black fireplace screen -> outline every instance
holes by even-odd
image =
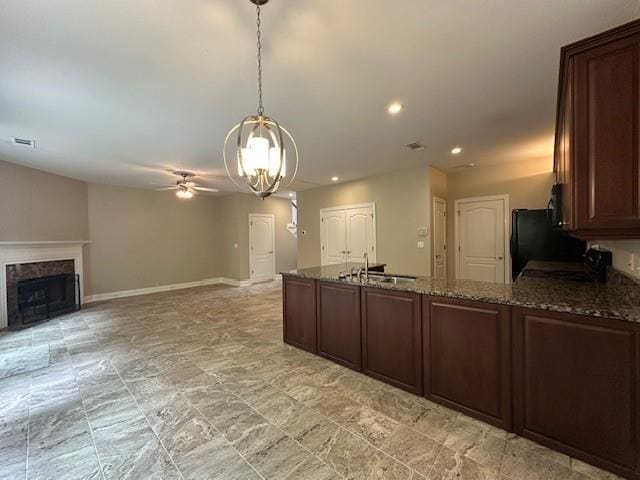
[[[33,279],[19,281],[17,286],[18,290],[18,311],[20,320],[25,324],[50,318],[65,313],[80,310],[81,306],[80,294],[79,275],[75,274],[60,274]]]

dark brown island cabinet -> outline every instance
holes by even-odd
[[[316,281],[312,279],[307,279],[288,276],[283,276],[283,337],[285,342],[299,348],[313,353],[317,353],[316,336]]]
[[[513,308],[514,424],[516,433],[565,453],[585,460],[626,476],[638,478],[639,428],[640,403],[638,397],[640,384],[639,359],[640,337],[636,329],[629,328],[634,324],[569,314]]]
[[[506,430],[511,430],[511,324],[509,307],[469,301],[423,296],[424,391],[427,398],[481,419]]]
[[[348,285],[326,282],[317,282],[317,316],[318,354],[335,362],[358,371],[362,369],[361,338],[360,291],[360,287],[356,285]]]
[[[421,314],[420,295],[414,293],[368,288],[362,288],[362,327],[363,373],[415,394],[423,395],[421,323]]]
[[[285,275],[283,280],[284,322],[284,341],[385,382],[489,423],[628,478],[640,480],[640,323],[435,296]]]
[[[616,238],[640,238],[640,20],[563,47],[561,53],[554,161],[557,183],[562,185],[562,218],[558,222],[574,235],[587,239]]]

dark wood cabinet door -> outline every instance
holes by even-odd
[[[429,399],[456,409],[507,430],[511,429],[511,339],[509,307],[484,303],[425,296],[423,300],[423,326],[424,382],[425,396]]]
[[[606,236],[619,234],[640,235],[640,193],[639,186],[640,162],[640,26],[635,33],[595,46],[575,55],[575,78],[573,84],[575,88],[575,138],[576,230],[586,234],[590,231]]]
[[[420,295],[412,293],[370,288],[362,288],[363,373],[418,395],[422,395],[421,320]]]
[[[318,281],[317,290],[318,307],[317,311],[318,327],[318,354],[324,357],[348,367],[360,371],[362,366],[361,352],[360,286],[348,285]]]
[[[514,420],[516,433],[571,455],[627,476],[637,468],[638,426],[638,354],[637,335],[628,324],[621,322],[619,329],[612,320],[603,321],[583,316],[517,308],[513,310],[514,332]]]
[[[316,354],[316,301],[315,280],[285,276],[283,278],[283,331],[284,342]]]
[[[574,202],[575,198],[574,189],[575,188],[572,152],[573,112],[573,93],[574,65],[573,58],[568,58],[565,66],[566,70],[563,79],[564,83],[561,88],[563,89],[561,108],[558,118],[559,123],[557,145],[556,144],[558,158],[556,182],[562,185],[562,217],[561,224],[556,226],[567,230],[571,230],[575,228],[575,207]]]

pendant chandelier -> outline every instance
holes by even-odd
[[[297,174],[298,164],[298,149],[292,135],[274,119],[264,114],[262,94],[261,19],[261,5],[265,5],[270,0],[248,0],[256,6],[257,46],[257,71],[258,103],[257,114],[245,117],[242,122],[232,128],[225,138],[223,156],[226,171],[231,180],[240,188],[251,192],[263,199],[278,191],[279,188],[291,184]]]

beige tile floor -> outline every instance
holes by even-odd
[[[277,281],[247,288],[206,287],[104,302],[28,330],[0,334],[0,357],[35,350],[41,358],[42,347],[49,345],[50,366],[0,379],[0,479],[268,479],[443,479],[472,480],[571,479],[616,478],[583,463],[288,346],[281,342],[281,286]]]

